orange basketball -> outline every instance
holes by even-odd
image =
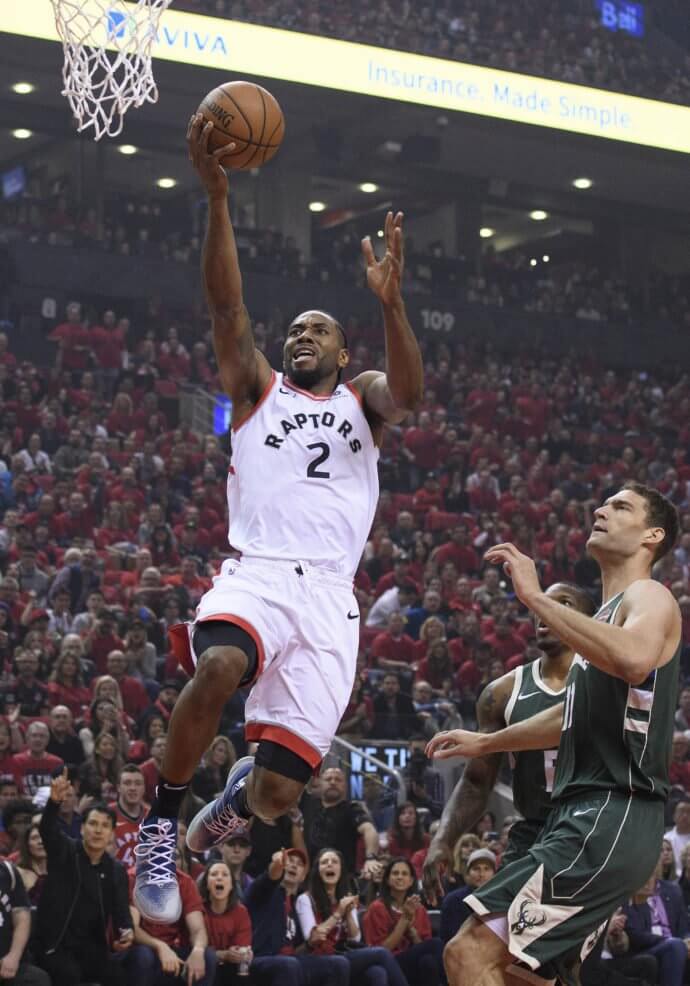
[[[214,150],[234,142],[237,146],[221,158],[222,166],[236,170],[257,168],[271,160],[281,145],[286,130],[282,110],[273,95],[260,85],[244,81],[236,81],[223,84],[206,95],[199,106],[199,112],[214,125],[209,140],[209,147]]]

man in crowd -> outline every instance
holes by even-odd
[[[73,717],[68,707],[64,705],[56,705],[50,710],[49,721],[50,738],[45,752],[58,758],[67,765],[79,766],[84,760],[84,750],[81,742],[73,730]]]
[[[398,740],[402,737],[408,736],[418,725],[416,711],[411,696],[401,692],[400,679],[396,672],[390,671],[385,673],[379,693],[374,700],[374,720],[371,731],[371,737],[377,739]]]
[[[51,782],[50,796],[40,822],[40,834],[47,853],[48,872],[37,912],[36,935],[41,953],[41,963],[58,986],[75,986],[88,981],[96,981],[103,986],[126,986],[128,979],[121,959],[131,946],[133,937],[128,900],[126,872],[120,863],[110,857],[107,851],[113,836],[114,815],[103,803],[92,804],[86,811],[82,825],[81,842],[76,842],[61,832],[58,822],[59,808],[70,787],[66,770]],[[110,931],[114,939],[109,947]]]
[[[367,811],[362,804],[348,800],[345,774],[340,768],[332,767],[325,770],[318,781],[320,801],[316,806],[308,795],[303,799],[305,818],[305,831],[308,853],[312,859],[324,848],[336,848],[343,856],[348,873],[354,874],[356,870],[358,839],[363,838],[365,850],[365,863],[361,874],[365,878],[371,878],[375,872],[374,864],[379,850],[378,834]]]
[[[664,834],[664,838],[670,842],[673,848],[677,876],[681,877],[682,871],[681,856],[684,849],[690,842],[690,799],[685,798],[677,803],[674,813],[674,827]]]
[[[145,791],[145,780],[141,770],[136,764],[126,764],[121,771],[118,787],[117,801],[112,805],[116,817],[115,832],[115,857],[129,868],[135,864],[134,850],[136,845],[139,825],[147,809],[144,799]]]
[[[14,865],[5,860],[0,866],[0,981],[16,986],[51,986],[50,978],[46,972],[26,961],[25,951],[31,932],[31,914],[30,903],[21,877]]]
[[[47,747],[50,740],[50,734],[48,726],[44,723],[39,721],[33,721],[26,732],[27,749],[14,755],[12,759],[12,765],[23,795],[33,798],[40,788],[49,786],[53,775],[64,767],[62,759],[47,752]]]

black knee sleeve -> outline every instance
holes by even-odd
[[[210,619],[198,623],[194,629],[192,642],[197,659],[201,657],[205,651],[212,647],[226,646],[233,646],[243,651],[247,658],[247,669],[239,684],[241,686],[247,684],[253,680],[257,672],[258,666],[258,656],[256,644],[250,634],[239,626],[226,620],[219,620]]]
[[[307,761],[286,747],[269,740],[262,739],[259,743],[254,764],[306,785],[313,774],[313,768]]]

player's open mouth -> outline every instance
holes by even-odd
[[[314,350],[308,348],[298,347],[293,354],[292,358],[294,363],[302,362],[308,359],[317,356]]]
[[[607,531],[605,527],[599,523],[595,523],[592,528],[592,532],[595,532],[606,533]]]

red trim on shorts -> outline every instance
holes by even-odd
[[[236,432],[251,418],[268,396],[277,378],[275,371],[271,369],[271,378],[267,386],[252,409],[240,421],[237,425],[232,426],[231,431]]]
[[[190,677],[194,676],[196,668],[196,660],[191,648],[188,624],[182,623],[169,628],[168,633],[173,653],[184,670]],[[212,620],[223,620],[238,626],[250,635],[255,644],[257,651],[257,670],[251,680],[242,686],[253,685],[263,671],[265,660],[265,653],[262,641],[259,634],[253,626],[241,617],[231,614],[214,614],[196,622],[200,623]]]
[[[353,386],[352,382],[348,381],[344,384],[352,393],[358,402],[363,409],[363,395]]]
[[[325,395],[316,395],[297,386],[284,377],[283,382],[285,386],[315,401],[321,401],[328,400],[332,397],[332,393]]]
[[[270,724],[254,722],[245,724],[245,737],[247,741],[258,742],[263,739],[274,742],[287,748],[304,760],[311,766],[313,771],[317,773],[323,759],[319,751],[293,732],[281,726]]]

